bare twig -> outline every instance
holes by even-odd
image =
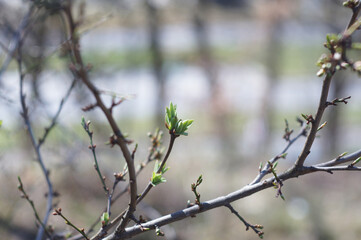
[[[202,208],[198,205],[191,206],[179,211],[172,213],[142,224],[143,230],[139,226],[135,226],[126,228],[124,232],[120,236],[116,236],[113,234],[103,239],[105,240],[114,240],[130,238],[143,232],[145,227],[145,229],[149,228],[154,230],[156,226],[160,227],[169,224],[173,222],[179,221],[185,218],[193,216],[200,213],[205,212],[218,207],[225,206],[230,203],[237,200],[241,199],[263,190],[274,186],[275,177],[271,177],[261,182],[256,183],[252,185],[249,184],[238,190],[228,194],[228,195],[219,197],[208,201],[202,202]],[[300,167],[298,168],[294,167],[279,175],[278,174],[278,178],[284,182],[289,179],[296,178],[303,175],[309,174],[314,172],[321,171],[314,167]],[[349,160],[347,161],[352,161],[361,156],[361,150],[346,156],[343,158]],[[345,168],[341,170],[348,171],[352,171],[354,168]]]
[[[287,153],[288,149],[302,136],[305,136],[307,132],[307,125],[305,122],[301,121],[301,128],[299,132],[294,138],[290,138],[290,136],[288,136],[288,139],[286,147],[277,155],[270,160],[268,161],[272,164],[276,162],[282,156]],[[261,181],[264,177],[265,176],[270,173],[269,168],[270,170],[270,165],[267,161],[267,163],[257,176],[250,184],[252,185]]]
[[[26,31],[25,30],[29,25],[31,21],[31,16],[33,15],[35,8],[35,7],[32,3],[29,7],[29,9],[22,19],[20,24],[17,30],[14,34],[14,36],[8,48],[7,49],[7,55],[0,69],[0,84],[4,73],[8,67],[24,37]]]
[[[229,208],[231,212],[237,216],[244,224],[246,227],[246,231],[248,231],[250,227],[260,238],[263,238],[264,232],[259,230],[259,229],[263,229],[263,226],[258,224],[254,225],[250,224],[241,216],[240,215],[231,205],[232,204],[226,204],[225,207]]]
[[[348,100],[352,97],[350,96],[342,98],[336,98],[330,102],[326,102],[327,107],[328,106],[330,105],[337,106],[338,103],[342,103],[346,104],[348,103],[347,99]]]
[[[50,132],[55,126],[57,123],[58,118],[61,112],[65,102],[66,102],[70,95],[75,85],[76,81],[74,80],[73,80],[64,97],[62,98],[57,111],[55,115],[52,118],[51,122],[49,126],[45,128],[45,131],[43,135],[38,141],[39,148],[43,143],[44,143],[47,137]]]
[[[37,210],[35,206],[33,201],[31,200],[29,196],[26,192],[23,186],[23,184],[20,177],[18,176],[19,185],[18,186],[19,191],[21,191],[23,195],[21,196],[28,201],[32,208],[36,219],[38,223],[42,226],[45,231],[45,233],[50,239],[51,237],[50,233],[46,230],[46,227],[43,223],[40,218]]]
[[[309,154],[315,138],[322,117],[325,109],[327,105],[326,104],[329,90],[331,82],[333,75],[335,72],[335,68],[336,64],[334,63],[331,67],[331,73],[326,75],[325,79],[324,79],[318,108],[314,121],[311,122],[311,128],[303,149],[299,157],[295,163],[296,168],[297,167],[302,167],[306,159]]]
[[[49,173],[45,166],[40,150],[40,145],[36,141],[35,135],[32,128],[29,117],[25,99],[25,94],[23,89],[24,81],[25,76],[23,72],[22,66],[21,43],[18,48],[17,61],[18,65],[18,69],[20,76],[20,98],[22,110],[21,114],[24,120],[26,126],[29,133],[30,139],[34,148],[36,153],[37,159],[41,167],[41,169],[45,177],[47,184],[48,188],[47,201],[46,212],[43,220],[43,224],[39,228],[37,235],[36,240],[41,240],[45,229],[42,227],[46,225],[52,209],[53,195],[53,187],[51,181],[49,177]]]
[[[85,233],[84,229],[82,228],[80,229],[77,227],[62,214],[62,209],[60,208],[58,208],[54,210],[53,215],[55,216],[59,216],[63,218],[66,224],[70,226],[80,233],[86,240],[90,240],[89,239]]]
[[[163,132],[158,129],[157,128],[154,134],[154,135],[150,133],[148,135],[150,138],[152,144],[150,148],[149,149],[149,153],[146,160],[144,162],[140,163],[138,168],[136,172],[136,176],[138,176],[145,167],[152,161],[156,159],[160,159],[162,155],[162,148],[161,141],[163,134]],[[111,196],[108,200],[108,204],[107,209],[109,209],[109,205],[113,204],[115,202],[129,190],[129,182],[123,189],[123,190],[113,197],[116,182],[114,182],[113,191],[111,192]],[[119,215],[111,222],[107,226],[103,226],[103,229],[102,229],[97,233],[93,239],[101,239],[96,237],[97,236],[103,231],[105,231],[113,226],[120,221],[120,220],[124,214],[124,212]],[[100,219],[99,217],[91,226],[88,231],[88,233],[92,232],[95,226],[99,223]],[[69,240],[74,240],[79,239],[78,237],[74,237]],[[122,172],[122,179],[125,175],[124,172],[123,174]],[[132,156],[134,152],[135,151],[133,151]]]
[[[85,120],[86,119],[82,118],[82,123],[81,123],[84,129],[88,135],[90,142],[89,148],[92,152],[94,161],[94,167],[102,184],[104,190],[108,197],[109,195],[109,190],[105,182],[104,177],[101,172],[99,166],[95,150],[96,148],[96,144],[93,143],[93,132],[89,130],[91,129],[89,127],[91,122],[89,121],[85,122]]]
[[[100,92],[93,83],[89,80],[88,75],[81,56],[79,39],[76,33],[77,29],[77,23],[74,21],[71,9],[71,2],[69,2],[67,6],[64,7],[63,12],[69,28],[70,42],[70,46],[72,55],[71,59],[74,61],[74,65],[79,66],[73,73],[76,77],[80,79],[88,88],[92,93],[96,100],[98,107],[102,110],[106,117],[113,131],[116,138],[115,140],[117,145],[119,146],[122,152],[128,167],[130,188],[130,197],[129,206],[126,214],[123,219],[123,223],[121,227],[122,228],[128,223],[136,208],[137,196],[137,188],[136,173],[134,163],[127,145],[127,141],[124,137],[111,113],[111,109],[106,107],[103,101],[100,96]]]

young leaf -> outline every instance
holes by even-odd
[[[153,172],[152,174],[151,183],[154,187],[155,186],[161,183],[166,182],[166,180],[163,176],[162,178],[162,174],[160,173]]]
[[[176,105],[173,105],[172,101],[169,106],[166,109],[165,124],[169,131],[174,133],[177,135],[183,135],[187,136],[188,134],[186,132],[191,124],[192,124],[193,120],[187,120],[181,121],[183,120],[178,119],[176,109]]]

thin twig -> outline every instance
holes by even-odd
[[[329,90],[332,78],[335,72],[335,68],[336,64],[334,63],[333,62],[329,75],[328,73],[324,79],[318,108],[316,115],[314,119],[311,123],[311,128],[303,149],[296,162],[295,161],[295,166],[298,167],[304,166],[303,165],[306,159],[310,152],[310,150],[313,144],[319,126],[325,109],[327,106],[326,104]]]
[[[92,93],[96,100],[98,106],[102,110],[106,117],[116,137],[116,143],[120,148],[122,152],[128,167],[130,187],[130,197],[129,206],[126,214],[123,221],[125,226],[129,221],[133,213],[136,209],[137,195],[137,184],[136,173],[133,159],[127,145],[127,142],[120,130],[109,108],[106,107],[102,99],[101,99],[99,90],[93,84],[89,79],[86,68],[84,65],[80,50],[80,46],[79,39],[76,33],[77,25],[74,21],[71,8],[71,2],[63,9],[66,18],[69,29],[70,40],[71,38],[70,44],[72,55],[71,59],[74,61],[74,65],[78,66],[79,68],[75,73],[73,70],[73,74],[83,82],[88,88]]]
[[[50,233],[46,230],[46,226],[43,223],[40,218],[37,210],[35,206],[33,201],[31,200],[29,196],[26,192],[23,186],[23,185],[22,181],[20,177],[18,177],[19,184],[18,187],[19,191],[21,191],[23,195],[22,197],[28,201],[32,208],[35,216],[35,218],[40,225],[45,229],[45,234],[49,237],[47,238],[51,238],[51,237]]]
[[[24,80],[25,74],[24,76],[22,66],[21,43],[19,44],[17,57],[18,69],[20,77],[20,98],[22,110],[21,114],[23,118],[28,131],[34,149],[36,153],[37,159],[41,167],[41,169],[46,180],[48,188],[46,212],[43,220],[43,224],[39,227],[37,235],[36,240],[41,240],[43,236],[45,230],[42,226],[46,226],[49,217],[51,213],[52,208],[53,196],[53,187],[51,181],[49,177],[49,173],[45,166],[40,150],[40,145],[36,141],[35,135],[33,132],[28,113],[28,109],[26,105],[25,96],[24,89],[23,91]]]
[[[93,142],[93,133],[94,132],[90,131],[89,125],[90,127],[90,121],[85,122],[85,120],[86,119],[82,118],[82,125],[84,129],[88,135],[90,143],[89,148],[92,152],[93,157],[94,161],[94,167],[102,184],[104,190],[107,196],[109,196],[109,191],[108,187],[107,187],[103,176],[99,167],[99,166],[95,150],[96,149],[96,145]]]
[[[23,39],[25,34],[25,30],[29,25],[31,20],[31,16],[35,10],[35,6],[31,3],[31,7],[30,5],[29,8],[28,12],[24,15],[23,19],[22,19],[17,31],[14,34],[14,36],[8,48],[6,59],[4,61],[0,69],[0,82],[1,82],[3,74],[7,69],[17,50]]]
[[[71,227],[77,231],[87,240],[89,240],[89,239],[85,233],[84,229],[82,227],[81,229],[77,227],[69,220],[62,214],[62,209],[60,208],[58,208],[54,210],[53,215],[62,217],[67,225],[71,226]]]
[[[250,227],[260,238],[263,238],[264,232],[259,230],[259,229],[263,229],[263,226],[258,224],[254,225],[250,224],[234,209],[231,205],[232,204],[226,204],[225,207],[229,208],[231,212],[237,216],[244,224],[246,227],[246,231],[248,231]]]
[[[268,161],[272,164],[276,162],[280,157],[281,156],[285,154],[288,150],[301,136],[305,136],[307,127],[309,127],[304,123],[306,122],[302,122],[300,131],[299,132],[296,136],[288,141],[286,147],[277,155],[270,160]],[[256,177],[250,184],[251,185],[252,185],[261,181],[264,177],[265,176],[270,173],[269,168],[270,170],[270,165],[267,161],[267,163],[264,167]]]
[[[126,228],[124,232],[120,236],[116,236],[113,234],[103,239],[106,240],[117,240],[121,239],[130,238],[136,235],[143,233],[145,229],[155,229],[155,225],[156,226],[160,227],[198,214],[216,208],[223,206],[235,201],[249,196],[263,190],[274,186],[275,177],[271,177],[261,182],[256,183],[252,185],[247,185],[240,189],[236,191],[232,192],[225,196],[221,196],[214,199],[208,201],[202,202],[202,208],[198,205],[191,206],[176,212],[172,213],[142,224],[143,230],[137,225],[130,227]],[[279,175],[278,174],[278,178],[284,182],[289,179],[296,178],[300,176],[319,171],[317,169],[310,167],[302,167],[298,168],[294,167]],[[350,154],[345,157],[348,161],[352,161],[361,155],[361,149],[355,153],[360,153],[358,154]],[[342,170],[348,171],[352,171],[352,168],[346,168]]]
[[[65,102],[66,102],[70,95],[74,87],[76,82],[75,79],[74,79],[71,84],[66,93],[64,97],[62,98],[57,111],[55,115],[52,118],[51,122],[49,126],[45,128],[45,131],[43,135],[38,141],[39,148],[43,143],[44,143],[47,137],[50,132],[55,126],[57,123],[58,118],[61,112]]]
[[[140,164],[136,172],[136,176],[138,176],[147,165],[152,161],[161,157],[161,152],[160,154],[162,132],[158,129],[157,129],[154,136],[151,137],[152,145],[152,147],[150,147],[149,153],[146,160]],[[108,198],[108,203],[107,208],[103,211],[107,211],[110,207],[108,206],[111,205],[110,206],[120,198],[126,193],[128,192],[129,188],[129,182],[123,189],[123,190],[113,197],[115,187],[113,184],[113,192],[111,193],[112,197]],[[110,223],[109,222],[107,226],[105,226],[101,229],[96,236],[101,232],[105,230],[104,228],[109,229],[113,226],[120,221],[121,217],[124,215],[124,211],[123,213],[119,215]],[[95,227],[100,221],[100,217],[99,216],[90,227],[87,233],[89,234],[89,233],[93,231]],[[79,239],[78,235],[73,237],[68,240],[75,240]],[[98,238],[92,238],[95,239],[100,239]],[[109,202],[110,199],[110,203]]]
[[[163,160],[162,161],[158,170],[157,173],[160,173],[165,165],[169,157],[173,147],[176,137],[176,135],[172,134],[170,136],[170,140],[167,152]],[[153,187],[153,186],[150,182],[145,189],[143,191],[137,200],[137,204],[142,201],[142,200],[148,193]]]

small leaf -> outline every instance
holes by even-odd
[[[273,169],[277,169],[276,168],[278,164],[278,161],[276,161],[273,166]]]
[[[83,116],[81,119],[81,124],[85,129],[86,126],[85,119]]]
[[[154,186],[158,185],[158,184],[166,182],[166,180],[163,176],[162,178],[162,174],[160,173],[153,172],[152,174],[151,183]]]
[[[0,122],[0,128],[2,125],[3,121],[1,119]]]

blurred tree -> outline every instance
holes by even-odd
[[[149,45],[149,49],[151,56],[152,69],[154,74],[157,92],[154,94],[156,100],[155,105],[156,111],[155,126],[159,126],[159,123],[163,121],[164,117],[165,96],[165,92],[166,76],[164,70],[164,59],[162,51],[161,42],[161,15],[160,11],[154,1],[150,0],[145,0],[144,2],[147,14],[147,25]]]

